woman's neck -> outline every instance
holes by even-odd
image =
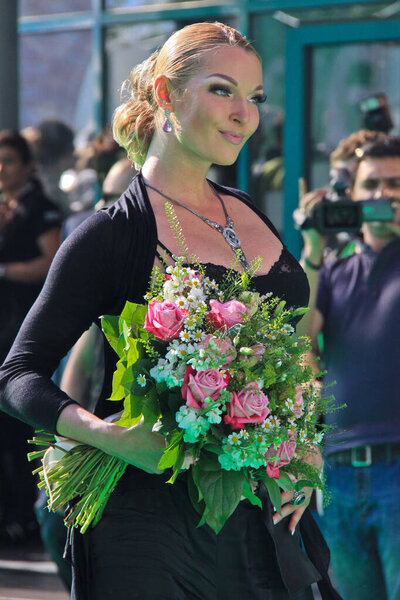
[[[183,201],[194,209],[198,208],[200,210],[206,206],[208,202],[215,202],[215,196],[206,180],[206,178],[210,165],[200,162],[196,162],[189,160],[187,156],[177,156],[177,152],[156,152],[151,144],[146,160],[142,168],[142,173],[145,180],[152,185],[172,197]]]

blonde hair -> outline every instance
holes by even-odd
[[[153,93],[155,78],[160,74],[166,75],[174,89],[182,92],[188,80],[192,77],[204,54],[221,46],[236,46],[252,52],[259,58],[258,54],[250,42],[236,30],[224,24],[216,22],[212,23],[203,22],[189,25],[177,31],[168,39],[160,50],[155,52],[146,60],[133,69],[127,82],[130,89],[130,98],[116,109],[113,118],[113,132],[115,140],[125,148],[130,159],[139,167],[144,163],[150,143],[156,128],[157,115],[160,111]]]

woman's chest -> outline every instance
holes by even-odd
[[[172,210],[167,213],[164,206],[156,205],[154,210],[157,226],[158,239],[174,254],[180,255],[184,254],[193,255],[202,263],[212,263],[231,267],[235,260],[234,244],[226,240],[237,237],[248,262],[252,262],[256,259],[260,259],[261,263],[258,273],[263,274],[268,273],[274,263],[278,260],[282,250],[282,244],[258,215],[240,201],[232,202],[228,200],[226,204],[227,212],[232,222],[231,228],[233,232],[224,230],[229,223],[222,209],[214,212],[209,216],[197,216],[179,206],[173,206]],[[207,217],[214,225],[206,222]]]

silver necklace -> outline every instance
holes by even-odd
[[[148,183],[144,182],[146,186],[152,189],[168,200],[184,208],[202,220],[223,235],[224,239],[238,257],[243,268],[246,272],[250,272],[250,266],[242,249],[240,240],[234,229],[234,223],[227,211],[224,201],[213,187],[213,191],[221,203],[223,208],[226,220],[226,224],[225,227],[201,215],[189,207],[174,199]]]

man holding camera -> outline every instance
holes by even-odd
[[[326,191],[319,190],[303,195],[300,208],[308,218],[302,228],[304,244],[303,261],[311,286],[311,309],[305,322],[313,344],[314,357],[321,353],[327,373],[323,384],[335,383],[332,389],[337,406],[346,404],[346,408],[327,415],[326,422],[336,427],[326,436],[325,453],[325,469],[328,489],[332,494],[332,499],[321,518],[321,525],[331,550],[333,572],[339,591],[345,600],[400,600],[400,386],[398,382],[400,347],[400,138],[388,137],[368,143],[355,151],[357,159],[350,192],[352,200],[369,207],[363,214],[361,229],[362,238],[358,239],[355,252],[351,256],[322,260],[327,237],[315,228],[316,207],[326,202]],[[371,211],[384,220],[371,221],[367,214]],[[389,206],[392,216],[383,216]],[[319,343],[323,336],[323,348]]]

